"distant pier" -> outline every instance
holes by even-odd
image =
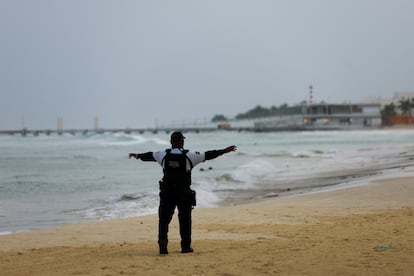
[[[191,132],[195,133],[206,132],[210,132],[214,131],[223,130],[223,128],[217,127],[187,127],[183,128],[123,128],[101,129],[59,129],[55,130],[49,129],[37,129],[39,130],[25,129],[27,128],[16,130],[0,130],[0,135],[12,135],[31,136],[48,135],[46,136],[55,135],[64,135],[62,134],[79,135],[101,134],[108,133],[121,133],[130,134],[135,133],[140,134],[149,133],[156,134],[160,132],[171,133],[177,130],[181,131],[185,133]],[[253,128],[247,127],[243,127],[241,128],[226,128],[226,130],[233,131],[253,131]]]
[[[0,135],[8,135],[12,136],[16,135],[27,136],[35,136],[44,135],[48,136],[52,135],[56,135],[60,136],[69,134],[74,136],[77,135],[97,135],[107,133],[121,133],[130,134],[137,133],[135,134],[153,133],[151,134],[164,133],[168,134],[177,131],[181,131],[184,133],[197,133],[206,132],[223,131],[246,132],[272,132],[295,131],[315,131],[344,130],[367,129],[378,129],[382,127],[380,125],[374,126],[363,126],[341,125],[326,126],[304,125],[291,125],[289,126],[270,126],[263,127],[259,126],[247,127],[233,127],[225,128],[211,127],[165,128],[137,128],[103,129],[96,130],[94,129],[81,129],[47,130],[32,130],[28,129],[14,130],[0,130]]]

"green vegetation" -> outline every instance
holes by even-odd
[[[411,123],[413,122],[412,117],[412,110],[414,107],[414,98],[410,99],[401,98],[403,99],[399,100],[398,105],[396,105],[392,103],[385,105],[381,111],[382,121],[383,125],[390,126],[394,124],[395,123],[399,124],[404,123]]]
[[[225,122],[229,120],[224,116],[225,115],[220,114],[216,115],[211,119],[211,122]]]
[[[384,106],[382,110],[381,109],[382,124],[386,126],[390,126],[394,124],[393,119],[397,114],[396,107],[394,103],[390,103],[390,104]]]
[[[292,115],[297,114],[302,112],[302,105],[290,106],[286,104],[282,104],[282,105],[278,107],[274,106],[268,108],[258,105],[252,109],[244,113],[237,114],[235,117],[236,120],[248,119],[252,119],[266,117],[275,116]],[[227,118],[223,115],[215,115],[211,121],[214,122],[218,122],[227,121]]]
[[[283,104],[278,107],[274,106],[273,106],[269,108],[266,108],[259,105],[252,109],[244,113],[241,113],[235,116],[236,119],[251,119],[265,117],[275,116],[292,115],[300,113],[302,113],[302,105],[290,106],[287,105],[287,104]]]
[[[407,99],[403,98],[399,101],[398,108],[400,109],[401,113],[402,116],[405,117],[412,118],[411,111],[414,107],[414,98],[410,99]]]

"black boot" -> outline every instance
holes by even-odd
[[[168,244],[168,240],[161,240],[159,241],[158,242],[159,246],[159,250],[160,254],[168,254],[167,246]]]
[[[193,248],[191,247],[186,247],[182,248],[181,254],[182,253],[192,253],[193,252]]]

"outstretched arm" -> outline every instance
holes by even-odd
[[[153,156],[153,152],[148,152],[146,153],[129,153],[129,158],[133,157],[133,158],[137,159],[141,159],[143,161],[156,161]]]
[[[224,153],[228,153],[232,151],[236,151],[237,150],[237,146],[233,145],[231,146],[229,146],[224,149]]]
[[[216,150],[206,151],[205,154],[205,160],[210,160],[229,152],[236,151],[237,149],[238,148],[234,145],[230,146],[229,146],[221,150]]]

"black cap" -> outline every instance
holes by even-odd
[[[171,135],[171,141],[178,141],[182,139],[185,139],[185,136],[181,133],[183,132],[175,131],[177,132],[173,132]]]

